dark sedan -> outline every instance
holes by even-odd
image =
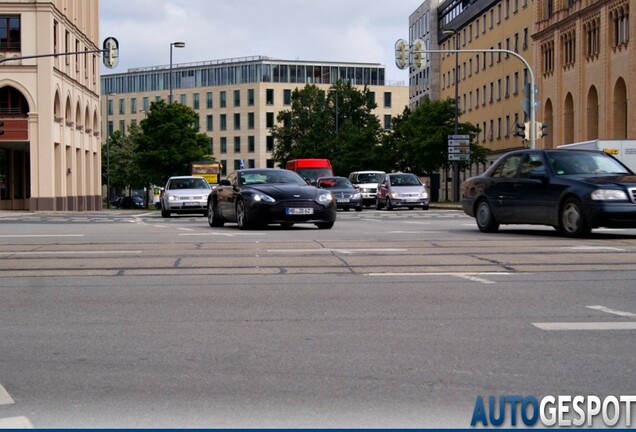
[[[566,150],[537,150],[529,149],[511,152],[504,155],[482,175],[467,179],[462,185],[462,206],[465,213],[476,218],[477,227],[484,232],[495,232],[501,224],[539,224],[552,226],[565,236],[577,237],[589,234],[591,229],[599,227],[624,228],[636,228],[636,174],[612,156],[600,151]]]
[[[356,211],[362,211],[363,205],[362,195],[347,178],[335,176],[336,177],[321,177],[316,180],[316,187],[330,191],[336,200],[336,207],[345,211],[349,211],[352,207]]]
[[[225,222],[236,222],[241,230],[273,224],[279,224],[286,227],[299,223],[315,224],[319,229],[331,229],[336,221],[336,207],[333,195],[329,192],[307,184],[299,175],[292,171],[281,169],[268,168],[266,169],[243,169],[233,172],[212,191],[208,198],[208,221],[210,226],[215,227],[223,226]]]

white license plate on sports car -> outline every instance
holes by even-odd
[[[313,208],[287,208],[286,210],[286,214],[291,215],[312,215],[313,213]]]

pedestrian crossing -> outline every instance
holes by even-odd
[[[27,417],[23,416],[2,417],[2,411],[0,411],[0,429],[29,429],[34,428],[30,421]],[[0,383],[0,407],[15,404],[14,400],[7,391]]]

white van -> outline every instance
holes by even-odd
[[[376,200],[376,195],[379,182],[383,180],[386,172],[369,170],[370,171],[358,171],[350,173],[348,179],[361,194],[364,206],[374,205]]]

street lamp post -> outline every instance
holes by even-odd
[[[110,175],[109,171],[110,163],[110,136],[109,119],[110,103],[111,99],[109,97],[114,95],[116,93],[106,93],[106,123],[105,127],[106,135],[107,159],[106,169],[107,185],[107,209],[110,209]]]
[[[185,46],[185,42],[171,42],[170,45],[170,54],[169,77],[169,96],[168,103],[171,104],[172,102],[173,97],[172,93],[173,85],[172,75],[173,61],[173,47],[180,48],[184,48]]]
[[[459,98],[458,86],[459,78],[458,60],[459,50],[459,33],[454,29],[448,29],[443,31],[443,34],[449,35],[453,35],[455,39],[455,65],[454,82],[455,92],[454,115],[454,135],[458,135],[458,130],[459,126],[458,122],[459,112],[458,108],[459,104],[458,98]],[[455,160],[452,164],[453,171],[452,178],[453,201],[459,201],[459,162]]]

